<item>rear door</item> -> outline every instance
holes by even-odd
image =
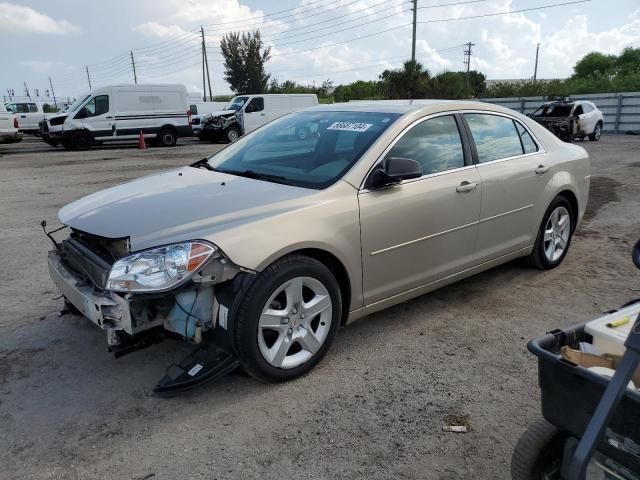
[[[464,148],[459,129],[461,122],[452,114],[445,114],[419,121],[402,134],[384,156],[412,158],[422,165],[424,175],[418,179],[406,181],[399,185],[375,190],[362,190],[359,195],[365,301],[367,305],[433,282],[468,268],[473,264],[474,248],[479,219],[482,187],[477,170],[472,164],[470,151]]]
[[[530,132],[518,121],[508,116],[483,112],[464,114],[472,145],[477,162],[477,169],[482,182],[482,201],[476,248],[476,264],[482,263],[532,245],[535,241],[541,209],[546,207],[540,204],[545,189],[551,176],[549,160],[539,144],[535,142]]]

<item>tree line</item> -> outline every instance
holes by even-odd
[[[561,80],[526,80],[502,82],[487,82],[485,75],[478,71],[463,72],[459,71],[445,71],[434,75],[419,62],[407,60],[400,69],[387,69],[380,73],[377,80],[359,81],[334,86],[329,78],[320,84],[303,84],[290,80],[279,81],[266,72],[265,65],[271,57],[270,47],[265,47],[260,32],[256,31],[246,33],[231,33],[224,36],[221,42],[221,49],[224,60],[225,78],[234,94],[265,93],[315,93],[321,103],[342,102],[352,100],[364,100],[426,98],[451,99],[532,96],[561,97],[578,94],[640,91],[640,48],[627,47],[620,55],[609,55],[597,52],[589,53],[576,63],[572,77]]]

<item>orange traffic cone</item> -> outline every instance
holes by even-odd
[[[145,142],[144,135],[142,130],[140,130],[139,140],[138,147],[140,149],[145,149],[147,148]]]

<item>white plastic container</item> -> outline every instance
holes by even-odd
[[[623,355],[625,350],[624,344],[633,326],[640,311],[640,303],[636,303],[611,314],[595,319],[587,323],[584,330],[593,337],[593,345],[603,353],[619,355]],[[608,327],[607,325],[626,318],[629,321],[617,327]]]

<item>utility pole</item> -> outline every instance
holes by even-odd
[[[28,87],[27,86],[26,82],[23,82],[25,89],[25,93],[27,97],[28,97],[30,101],[31,99],[31,98]]]
[[[209,101],[212,101],[212,91],[210,77],[208,62],[208,58],[206,48],[205,36],[203,26],[201,26],[202,41],[203,59],[203,68],[206,72],[206,76],[208,85],[209,97]],[[204,75],[203,78],[203,91],[206,95],[204,80]]]
[[[535,85],[537,79],[538,61],[539,55],[539,51],[540,43],[538,43],[536,49],[535,66],[534,70],[533,83]]]
[[[469,87],[470,83],[470,66],[472,50],[472,47],[476,45],[471,42],[469,42],[465,44],[467,48],[465,49],[464,54],[464,62],[466,69],[466,86]]]
[[[411,61],[414,62],[416,61],[415,55],[416,47],[416,39],[417,17],[417,0],[412,0],[413,4],[412,11],[413,9],[413,21],[412,44],[412,52]]]
[[[52,83],[51,77],[49,77],[49,81],[51,89],[52,97],[53,95],[54,102],[56,109],[58,108],[56,99],[55,94]]]
[[[91,82],[88,66],[86,66],[86,71],[89,87],[90,91],[92,88]]]
[[[134,56],[132,51],[130,51],[131,61],[132,66],[133,70],[134,79],[134,83],[137,84],[137,77],[135,65]]]
[[[205,52],[206,54],[205,45],[204,30],[202,26],[201,25],[202,41],[202,72],[203,94],[203,101],[206,102],[206,94],[205,73]]]

